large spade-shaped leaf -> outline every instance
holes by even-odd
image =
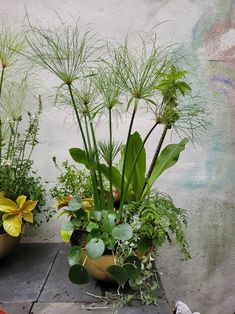
[[[135,280],[140,276],[141,270],[141,263],[139,259],[135,256],[130,256],[125,259],[123,266],[127,271],[130,279]]]
[[[185,149],[185,145],[187,144],[189,140],[187,138],[183,138],[178,144],[170,144],[165,147],[158,158],[155,165],[151,175],[148,181],[148,184],[145,189],[142,196],[143,197],[146,195],[158,177],[167,169],[171,167],[178,161],[180,153]]]
[[[72,283],[77,284],[84,284],[89,282],[89,276],[87,270],[82,265],[78,264],[77,264],[70,267],[69,274],[69,279],[70,279]]]
[[[114,279],[115,279],[119,286],[122,286],[125,282],[129,280],[129,275],[126,269],[120,266],[114,265],[107,268],[108,273],[110,273]]]

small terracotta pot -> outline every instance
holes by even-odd
[[[5,309],[0,308],[0,314],[7,314],[9,313],[4,310]]]
[[[19,241],[21,237],[21,233],[18,237],[13,237],[6,233],[0,235],[0,259],[1,259],[10,253],[10,252],[16,245]]]
[[[85,252],[82,252],[81,258],[80,261],[87,270],[91,277],[92,277],[97,280],[104,281],[114,282],[115,281],[112,276],[108,273],[106,269],[110,266],[114,265],[115,263],[115,256],[109,255],[104,255],[99,258],[95,260],[93,260],[86,256]]]

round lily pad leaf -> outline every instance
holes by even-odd
[[[140,276],[141,270],[141,261],[135,256],[130,256],[126,258],[122,267],[126,269],[129,275],[130,279],[135,280]]]
[[[82,206],[83,202],[81,197],[77,195],[76,195],[69,201],[68,206],[69,210],[71,211],[75,211],[79,210]]]
[[[86,248],[87,255],[92,259],[97,259],[103,255],[105,249],[105,245],[102,239],[93,238],[87,243]]]
[[[117,239],[124,241],[129,240],[132,236],[133,233],[132,228],[128,223],[124,223],[119,225],[118,225],[114,228],[113,228],[112,232],[112,236]]]
[[[69,272],[69,279],[70,279],[72,283],[77,284],[84,284],[89,282],[89,276],[87,270],[82,265],[78,264],[71,266]]]
[[[129,275],[126,269],[120,266],[114,265],[107,268],[108,273],[115,279],[119,286],[121,286],[126,283],[129,279]]]
[[[69,265],[72,266],[79,263],[81,256],[81,247],[79,246],[72,246],[70,250],[68,256]]]

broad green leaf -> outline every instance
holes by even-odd
[[[130,279],[135,280],[140,276],[141,270],[141,261],[135,256],[130,256],[126,258],[124,262],[123,267],[124,268],[127,270]]]
[[[122,223],[124,224],[117,225],[112,231],[112,236],[117,239],[124,241],[129,240],[132,236],[133,232],[131,226],[127,223]]]
[[[120,190],[121,188],[121,174],[119,170],[113,166],[112,167],[112,182],[115,187]],[[103,175],[109,180],[110,180],[110,178],[109,167],[104,164],[101,164],[100,167],[100,169]]]
[[[151,239],[147,237],[144,237],[140,239],[137,244],[138,246],[138,251],[141,255],[145,255],[148,251],[151,246]]]
[[[68,256],[68,261],[70,266],[72,266],[79,263],[81,256],[81,247],[79,246],[74,246],[70,248]]]
[[[156,180],[165,170],[171,167],[178,161],[180,153],[185,149],[185,145],[187,144],[189,140],[187,138],[183,138],[178,144],[170,144],[165,147],[158,158],[155,165],[151,175],[148,181],[148,183],[143,193],[142,197],[144,197],[148,192],[149,191]]]
[[[74,227],[72,223],[71,222],[67,222],[63,224],[61,230],[61,237],[64,242],[69,242],[74,229]]]
[[[111,213],[107,215],[108,216],[103,219],[103,225],[102,223],[103,231],[106,232],[111,233],[113,229],[114,228],[116,223],[115,224],[116,215],[112,213]]]
[[[96,221],[100,221],[102,219],[102,215],[100,211],[92,211],[92,215]]]
[[[71,211],[75,211],[79,210],[82,206],[83,202],[81,197],[77,195],[76,195],[69,201],[68,205],[68,209]]]
[[[108,273],[115,279],[119,286],[121,286],[129,280],[129,275],[126,269],[120,266],[114,265],[107,268]]]
[[[84,284],[89,282],[89,276],[87,270],[82,265],[78,264],[71,266],[69,272],[69,279],[70,279],[72,283],[77,284]]]
[[[103,240],[95,238],[93,238],[87,243],[86,248],[87,255],[92,259],[97,259],[103,255],[105,248],[105,246]]]
[[[131,186],[132,186],[135,198],[136,201],[140,199],[143,189],[145,183],[146,161],[146,153],[145,149],[142,145],[143,143],[141,138],[138,132],[136,132],[130,136],[128,149],[127,152],[125,168],[125,177],[127,182],[128,182],[130,177],[131,177],[130,182]],[[127,148],[124,148],[124,152],[125,150]]]
[[[3,221],[3,227],[6,232],[10,235],[14,237],[15,237],[19,236],[22,228],[22,221],[21,217],[17,216],[11,216],[13,215],[9,216],[5,219]]]
[[[79,148],[70,148],[69,151],[72,158],[75,162],[85,165],[89,170],[89,164],[85,151]]]
[[[94,229],[98,229],[99,227],[99,225],[97,223],[91,222],[87,225],[86,230],[88,232],[90,232]]]

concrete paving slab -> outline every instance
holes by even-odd
[[[112,308],[111,306],[107,306],[103,304],[93,304],[64,302],[58,302],[54,303],[35,303],[30,314],[66,314],[64,313],[71,314],[81,314],[85,313],[96,314],[108,313],[112,313]]]
[[[57,301],[62,302],[92,302],[90,296],[85,293],[86,290],[93,294],[101,296],[103,293],[98,283],[94,280],[92,278],[88,284],[80,285],[76,285],[70,282],[68,275],[69,268],[68,259],[68,252],[69,246],[63,246],[60,250],[57,257],[50,274],[39,298],[39,302],[53,302]],[[96,299],[93,301],[96,302]]]
[[[4,309],[6,311],[10,314],[27,314],[29,313],[33,303],[13,303],[15,304],[9,303],[0,303],[0,309]]]
[[[57,302],[53,303],[35,303],[30,314],[66,314],[64,313],[71,314],[83,314],[85,313],[100,314],[104,313],[111,314],[115,313],[120,314],[139,314],[143,313],[148,314],[169,314],[168,308],[163,308],[162,304],[158,306],[148,305],[149,306],[137,304],[133,306],[126,306],[123,308],[119,309],[115,312],[113,312],[112,305],[106,305],[102,303],[90,303],[92,304],[80,303]]]
[[[36,301],[38,297],[52,265],[60,245],[51,243],[52,244],[19,244],[11,254],[4,259],[0,261],[0,302],[10,302],[13,304],[16,302],[31,302]]]

